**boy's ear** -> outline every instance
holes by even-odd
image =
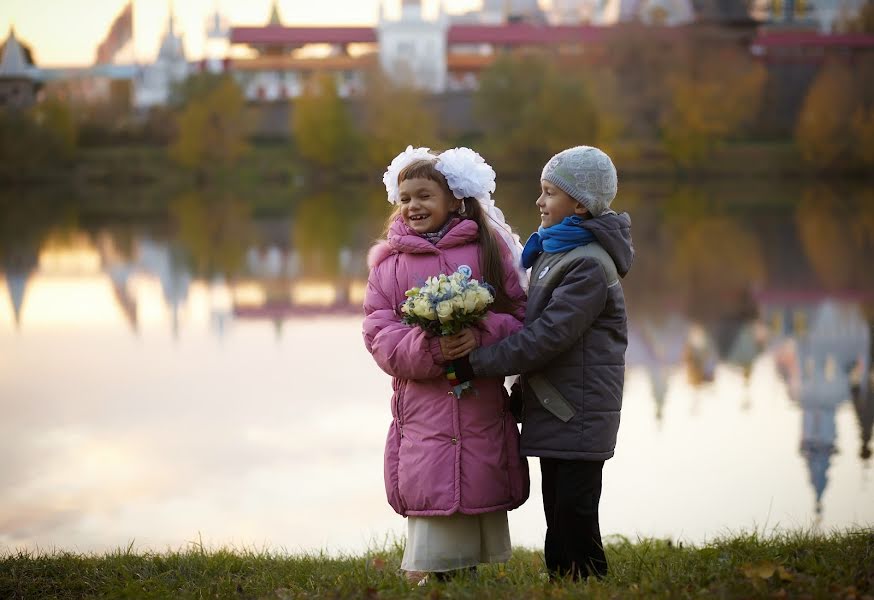
[[[575,214],[579,216],[584,216],[588,215],[588,211],[584,204],[578,201],[574,210]]]

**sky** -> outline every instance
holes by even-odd
[[[15,27],[16,35],[32,48],[38,66],[76,66],[93,64],[96,48],[128,0],[0,0],[0,36],[5,39],[11,26]],[[205,21],[217,6],[232,25],[260,25],[267,22],[272,0],[176,0],[177,30],[184,34],[186,53],[190,59],[202,58],[205,44]],[[377,20],[379,0],[279,0],[280,13],[286,25],[312,25],[316,24],[355,25],[374,24]],[[155,56],[167,22],[170,0],[134,0],[134,30],[135,42],[131,52],[138,61],[149,60]],[[481,6],[481,0],[445,0],[447,10],[453,14]],[[400,0],[385,0],[388,17],[398,14]],[[422,0],[426,16],[436,10],[437,0]]]

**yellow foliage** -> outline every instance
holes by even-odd
[[[333,79],[327,74],[318,74],[306,87],[303,94],[294,103],[292,113],[292,129],[299,153],[304,158],[322,167],[336,166],[351,155],[354,133],[353,127],[342,100],[339,96]]]
[[[171,157],[184,166],[190,168],[230,167],[249,149],[246,138],[243,114],[245,102],[242,92],[231,77],[225,77],[211,90],[200,97],[193,98],[188,104],[179,120],[179,131],[176,141],[170,148]]]
[[[511,55],[500,58],[483,74],[480,87],[475,98],[477,113],[485,125],[488,136],[484,145],[487,153],[501,157],[507,162],[506,167],[517,169],[538,169],[552,154],[565,148],[581,144],[608,147],[613,143],[622,125],[617,113],[607,111],[605,107],[612,106],[610,95],[614,82],[604,75],[604,87],[597,87],[594,76],[587,78],[569,68],[559,70],[549,57],[538,55]]]
[[[866,109],[860,105],[853,114],[852,121],[852,131],[855,139],[854,144],[855,153],[860,162],[866,166],[874,166],[874,108]]]
[[[679,227],[675,238],[673,256],[670,262],[673,281],[685,282],[694,296],[704,298],[723,298],[743,291],[765,280],[766,272],[762,249],[758,239],[741,226],[739,222],[729,217],[710,217],[689,219]]]
[[[58,100],[48,99],[37,105],[33,109],[33,120],[54,139],[61,154],[65,158],[70,158],[74,153],[78,140],[78,128],[72,113],[68,105]]]
[[[723,50],[717,53],[698,55],[692,68],[675,74],[668,79],[668,89],[670,100],[662,121],[663,140],[668,152],[677,163],[684,166],[699,164],[709,157],[718,144],[739,130],[740,126],[753,117],[758,110],[766,77],[764,68],[747,56],[732,50]]]
[[[209,277],[219,274],[233,276],[241,271],[244,263],[246,249],[254,238],[254,230],[251,219],[251,205],[235,198],[223,196],[216,198],[193,192],[181,195],[172,202],[170,211],[176,226],[179,240],[187,252],[195,275]]]
[[[866,190],[853,197],[839,197],[828,187],[818,186],[805,191],[796,211],[796,223],[798,234],[807,258],[823,285],[831,289],[863,289],[874,284],[874,277],[866,259],[874,250],[874,208],[872,194]]]
[[[848,67],[841,63],[833,62],[825,66],[814,81],[803,103],[795,133],[796,143],[803,159],[810,164],[823,168],[831,167],[839,161],[850,159],[854,138],[852,134],[852,118],[858,106],[858,101],[852,73]]]
[[[346,195],[321,192],[302,199],[297,207],[292,226],[292,237],[295,241],[295,247],[300,252],[303,275],[327,276],[332,277],[339,274],[341,249],[348,244],[355,226],[353,220],[360,216],[360,211],[349,211],[349,200]]]
[[[371,75],[367,88],[368,92],[364,104],[365,118],[363,143],[369,164],[377,167],[381,167],[388,164],[394,156],[409,144],[434,148],[439,146],[437,138],[437,116],[426,108],[423,95],[411,88],[394,85],[378,71]]]

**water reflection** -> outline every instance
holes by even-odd
[[[816,302],[809,298],[789,299],[767,306],[777,332],[787,338],[778,349],[780,371],[787,384],[792,399],[800,405],[802,412],[802,435],[800,450],[806,461],[811,484],[814,490],[817,515],[822,513],[822,498],[828,484],[828,472],[832,455],[837,452],[836,411],[841,404],[849,402],[852,396],[860,400],[852,402],[860,423],[864,422],[865,403],[860,399],[869,397],[868,389],[871,378],[871,347],[870,326],[857,304],[830,301]],[[867,464],[870,457],[870,418],[869,426],[861,428],[862,446],[860,456]]]
[[[400,527],[384,504],[379,476],[389,383],[360,346],[359,316],[366,278],[366,252],[387,214],[381,194],[359,199],[352,190],[304,194],[279,210],[263,211],[233,193],[188,192],[168,202],[167,214],[147,219],[58,216],[40,208],[30,217],[20,206],[5,213],[0,248],[3,300],[0,305],[0,390],[2,450],[8,458],[0,479],[0,544],[121,544],[154,529],[156,542],[183,541],[193,533],[190,517],[218,538],[337,547],[362,545],[362,527],[377,534]],[[626,285],[631,320],[624,425],[605,508],[612,533],[704,537],[764,521],[768,510],[744,482],[753,461],[772,466],[776,501],[793,525],[841,526],[874,521],[874,492],[864,479],[870,467],[874,395],[872,382],[874,279],[863,261],[874,249],[874,220],[865,190],[842,195],[820,190],[802,193],[801,200],[759,205],[683,187],[644,202],[642,190],[629,189],[626,200],[634,211],[637,263]],[[686,486],[711,507],[733,502],[741,508],[696,520],[670,504]],[[523,543],[537,544],[541,527],[536,495],[516,516],[514,536]],[[519,229],[532,228],[527,190],[508,200],[506,212]],[[678,451],[702,456],[650,480],[644,456],[659,459],[658,470],[676,462]],[[731,499],[719,488],[703,489],[708,476],[732,481]],[[641,507],[640,496],[665,499],[666,510]],[[363,506],[354,516],[327,517],[348,512],[349,498]],[[806,485],[807,500],[790,492]],[[853,432],[841,424],[854,413]]]

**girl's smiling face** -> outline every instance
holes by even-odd
[[[427,178],[412,178],[399,182],[399,199],[400,213],[404,221],[408,226],[419,234],[436,232],[446,223],[451,213],[457,211],[461,201],[448,193],[440,183]]]
[[[547,181],[541,180],[541,194],[536,203],[540,211],[541,223],[544,228],[551,227],[560,223],[566,218],[575,215],[584,217],[589,213],[583,205],[561,189]]]

